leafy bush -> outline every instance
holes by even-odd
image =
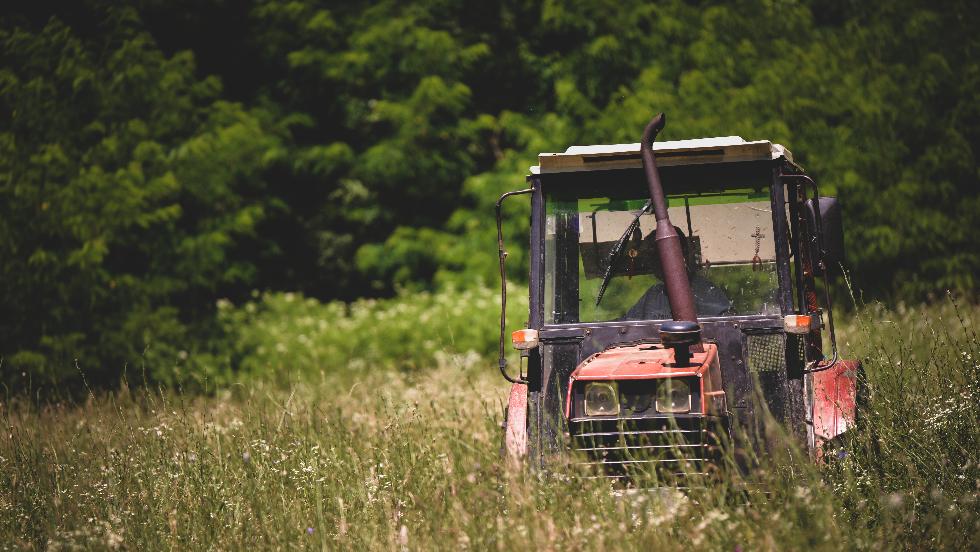
[[[500,299],[499,291],[481,287],[458,289],[451,286],[440,292],[404,292],[392,299],[362,299],[351,303],[335,302],[325,303],[293,293],[261,293],[249,302],[237,307],[226,301],[219,302],[218,317],[229,342],[235,364],[249,377],[272,378],[283,382],[308,379],[313,375],[337,372],[357,373],[394,370],[425,371],[449,364],[492,365],[485,361],[496,352],[498,344]],[[528,309],[526,292],[511,286],[508,304],[508,330],[521,328]]]

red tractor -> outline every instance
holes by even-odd
[[[818,459],[826,445],[854,424],[859,362],[838,359],[827,277],[844,255],[840,208],[835,198],[820,197],[816,185],[781,144],[730,137],[653,143],[665,120],[662,114],[650,121],[639,144],[575,146],[562,153],[542,153],[527,177],[529,188],[504,194],[496,204],[502,289],[500,371],[512,385],[505,426],[506,452],[537,467],[568,453],[603,477],[631,479],[637,472],[680,475],[706,472],[721,441],[739,443],[739,428],[758,428],[764,419],[776,419]],[[528,328],[512,332],[513,346],[521,351],[522,369],[512,376],[505,361],[506,291],[500,207],[507,197],[528,194],[531,206]],[[824,353],[823,335],[826,330],[831,355]]]

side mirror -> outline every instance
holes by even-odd
[[[834,270],[844,259],[844,244],[842,222],[842,213],[840,204],[835,197],[819,197],[816,202],[812,199],[806,201],[805,210],[807,221],[811,236],[817,236],[819,231],[822,252],[818,251],[815,243],[813,245],[813,250],[823,262],[828,271]]]

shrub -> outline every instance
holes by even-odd
[[[293,293],[256,293],[253,300],[237,307],[226,301],[220,301],[218,307],[219,322],[229,338],[232,360],[246,375],[284,380],[330,372],[354,372],[388,370],[420,371],[453,362],[472,364],[492,356],[498,347],[500,297],[498,291],[482,287],[461,290],[451,286],[440,292],[402,292],[393,299],[361,299],[349,304],[337,301],[325,303]],[[526,318],[528,296],[513,286],[509,291],[509,329],[519,328]]]

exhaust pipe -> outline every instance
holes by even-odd
[[[695,303],[679,236],[669,218],[667,205],[654,155],[651,146],[657,135],[665,126],[665,115],[661,113],[651,120],[644,131],[641,143],[641,153],[643,164],[656,219],[655,241],[664,276],[664,284],[673,318],[673,320],[697,322]]]

